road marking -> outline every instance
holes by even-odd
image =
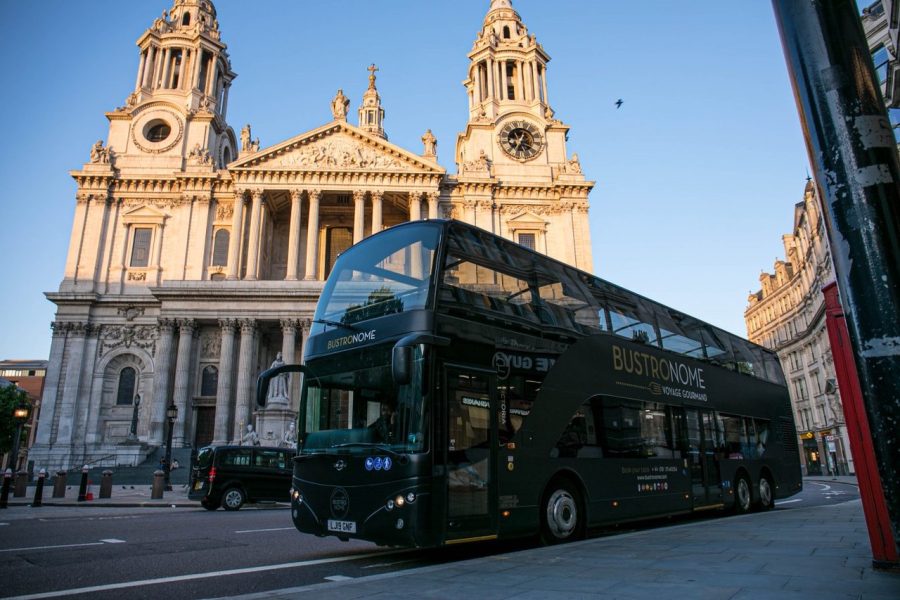
[[[0,526],[7,526],[11,524],[7,522],[2,522],[4,523],[0,523]]]
[[[778,506],[785,504],[797,502],[801,502],[804,500],[802,499],[793,499],[791,500],[777,501],[776,504]]]
[[[113,544],[122,543],[126,543],[125,540],[124,540],[112,538],[108,539],[102,539],[99,541],[106,543]]]
[[[324,577],[324,579],[330,581],[334,582],[343,581],[354,579],[355,578],[347,576],[339,575],[336,575],[332,576]]]
[[[296,562],[254,567],[168,577],[133,581],[63,590],[9,597],[4,600],[36,600],[128,588],[196,580],[217,577],[271,571],[364,559],[401,553],[409,551],[407,549],[390,551]]]
[[[251,530],[238,530],[234,533],[240,534],[244,533],[265,532],[273,531],[296,530],[296,527],[284,527],[280,528],[257,529]]]
[[[25,551],[38,550],[55,549],[79,547],[102,545],[105,542],[101,542],[87,543],[73,544],[49,546],[39,546],[18,548],[0,549],[0,552],[10,552]]]

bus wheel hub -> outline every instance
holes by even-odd
[[[556,538],[565,538],[572,534],[576,527],[577,523],[577,506],[574,499],[566,490],[560,489],[553,492],[548,501],[547,508],[547,521],[549,528]]]

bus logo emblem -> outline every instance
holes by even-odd
[[[338,518],[343,518],[347,514],[349,507],[349,495],[345,489],[339,487],[334,489],[333,493],[331,495],[330,502],[332,515]]]
[[[347,463],[342,458],[334,463],[334,467],[337,471],[341,471],[347,467]]]

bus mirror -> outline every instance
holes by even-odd
[[[270,383],[274,377],[292,372],[307,373],[307,368],[303,366],[295,364],[288,364],[268,369],[260,374],[257,382],[256,397],[258,407],[265,407]]]
[[[413,354],[413,347],[409,346],[394,346],[392,353],[392,375],[394,383],[398,385],[406,385],[410,383],[411,379],[412,358]]]

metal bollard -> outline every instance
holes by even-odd
[[[110,470],[104,470],[102,473],[101,481],[100,485],[99,498],[103,499],[106,498],[111,498],[112,484],[112,478],[113,472]]]
[[[46,476],[46,469],[41,469],[38,474],[37,485],[36,483],[35,493],[33,501],[31,505],[33,507],[42,507],[42,499],[44,484]]]
[[[81,502],[86,501],[87,487],[89,467],[85,464],[82,469],[82,473],[78,496],[76,501]]]
[[[154,473],[154,477],[152,485],[151,494],[151,499],[162,499],[165,484],[164,479],[164,472],[161,470],[156,470]]]
[[[64,470],[57,472],[56,477],[54,481],[54,487],[52,495],[53,498],[65,498],[67,472]]]
[[[0,490],[0,508],[5,509],[8,507],[8,500],[9,492],[11,485],[12,473],[11,469],[6,469],[3,474],[2,492]]]
[[[19,470],[16,474],[14,485],[14,497],[20,498],[26,496],[28,477],[27,472],[23,470]]]

